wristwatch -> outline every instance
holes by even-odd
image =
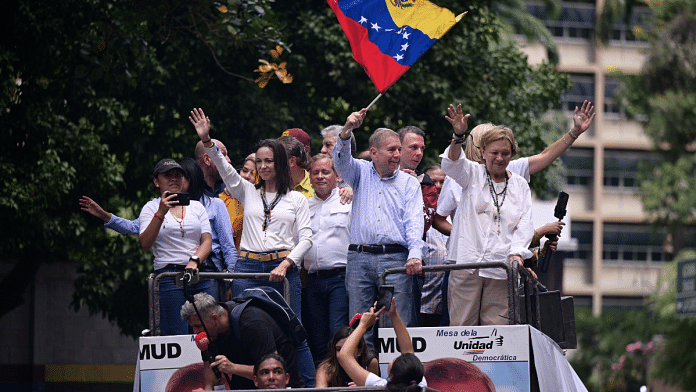
[[[192,256],[191,256],[189,260],[192,261],[194,261],[196,263],[197,267],[200,266],[201,261],[199,256],[194,255]]]

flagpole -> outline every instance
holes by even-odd
[[[384,95],[381,92],[366,108],[366,110],[369,110],[373,104],[375,104],[376,101]]]

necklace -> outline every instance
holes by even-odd
[[[261,191],[262,200],[264,205],[264,220],[262,225],[262,229],[266,232],[267,228],[271,221],[271,213],[272,209],[276,206],[282,197],[281,192],[277,192],[275,197],[270,204],[267,202],[265,189],[262,186]]]
[[[178,220],[174,214],[171,214],[172,216],[175,220],[180,226],[181,236],[184,237],[186,232],[184,228],[183,229],[184,212],[185,214],[184,206],[181,206],[182,212],[182,216],[181,220]]]
[[[500,193],[496,192],[494,185],[489,172],[486,170],[487,175],[487,179],[492,200],[496,208],[496,212],[494,214],[494,219],[497,224],[497,234],[500,235],[501,231],[501,225],[500,208],[504,202],[508,186],[508,175],[506,170],[505,175],[505,185],[503,189]]]

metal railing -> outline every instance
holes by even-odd
[[[465,264],[453,264],[430,266],[425,266],[422,268],[423,272],[432,272],[471,269],[482,269],[501,268],[505,270],[507,275],[508,290],[508,315],[509,325],[522,324],[520,316],[520,300],[523,302],[526,320],[532,321],[528,323],[541,331],[539,301],[539,292],[547,289],[524,268],[520,268],[516,263],[512,267],[510,263],[500,262],[489,262],[487,263]],[[407,273],[405,267],[386,269],[382,274],[380,280],[380,285],[386,284],[386,277],[391,274]],[[522,284],[523,299],[519,294],[519,288],[518,279]]]
[[[148,312],[150,336],[160,336],[160,300],[159,302],[160,293],[159,284],[160,280],[167,278],[175,279],[178,272],[163,272],[165,273],[155,274],[153,273],[148,276]],[[199,279],[267,279],[272,275],[269,273],[252,273],[208,272],[199,272]],[[290,286],[286,277],[283,283],[283,296],[286,302],[290,305]]]
[[[501,268],[506,271],[508,286],[508,319],[510,325],[522,324],[520,315],[523,310],[529,325],[541,330],[539,299],[539,292],[546,291],[545,287],[524,268],[519,268],[517,264],[512,267],[509,263],[499,262],[464,264],[456,264],[429,266],[423,266],[423,272],[432,272],[471,269],[482,269]],[[167,272],[159,274],[150,274],[148,278],[149,326],[151,335],[160,336],[159,287],[160,280],[166,278],[175,278],[177,272]],[[198,276],[202,279],[266,279],[270,278],[270,273],[244,273],[200,272]],[[388,269],[383,272],[380,279],[380,284],[385,285],[386,277],[391,274],[406,274],[406,267]],[[289,282],[285,278],[283,295],[286,301],[290,306],[290,291]],[[519,283],[521,282],[522,291]]]

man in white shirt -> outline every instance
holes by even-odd
[[[308,272],[306,295],[307,310],[304,321],[310,338],[310,346],[313,357],[319,363],[328,353],[327,345],[337,330],[348,324],[348,296],[345,283],[347,252],[350,241],[351,214],[352,204],[341,204],[337,185],[337,174],[334,168],[332,158],[325,154],[318,154],[312,158],[310,174],[310,180],[316,194],[308,200],[309,206],[313,245],[304,257],[304,266]]]

